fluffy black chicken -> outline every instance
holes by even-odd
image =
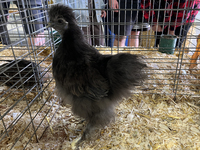
[[[146,75],[143,69],[147,66],[142,60],[141,56],[137,55],[132,55],[127,53],[123,53],[115,55],[102,55],[93,47],[88,44],[87,43],[83,36],[82,30],[78,26],[72,9],[66,6],[60,5],[51,6],[49,13],[50,21],[49,25],[59,32],[62,37],[62,41],[55,53],[53,60],[53,75],[55,79],[58,93],[62,100],[61,104],[71,104],[73,113],[84,118],[88,123],[84,132],[79,142],[78,143],[88,138],[92,130],[98,127],[102,127],[108,124],[114,116],[114,106],[119,101],[130,96],[130,92],[135,86],[139,86],[146,77]]]
[[[34,84],[39,83],[39,81],[39,80],[43,82],[40,82],[41,83],[45,82],[50,78],[50,74],[45,71],[45,68],[41,67],[37,67],[37,64],[33,62],[23,59],[20,59],[16,60],[7,60],[8,62],[0,66],[0,82],[6,84],[4,85],[12,87],[10,86],[21,88],[23,84],[23,87],[28,88],[32,87]]]

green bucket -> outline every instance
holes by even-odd
[[[161,35],[160,40],[159,48],[159,52],[170,54],[174,54],[176,44],[177,38],[177,36],[169,35]]]
[[[55,44],[55,48],[59,48],[58,47],[61,42],[60,39],[61,41],[61,37],[59,33],[54,30],[53,32],[52,30],[53,38],[53,43]],[[50,33],[51,33],[51,32],[50,31]]]

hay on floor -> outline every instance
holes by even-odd
[[[183,61],[180,64],[178,60],[182,57],[177,51],[174,55],[168,55],[163,53],[159,53],[156,49],[149,49],[148,50],[142,48],[138,49],[123,48],[119,49],[115,48],[114,49],[101,47],[99,49],[102,54],[110,54],[112,49],[113,54],[120,52],[127,52],[135,54],[141,54],[145,56],[145,60],[150,69],[148,70],[149,78],[145,83],[146,91],[141,90],[142,87],[135,90],[130,98],[122,101],[116,108],[116,121],[103,129],[97,130],[95,138],[89,142],[86,141],[80,149],[114,149],[112,150],[119,149],[135,149],[139,150],[152,149],[199,149],[200,145],[200,124],[199,109],[200,104],[199,79],[200,77],[199,64],[192,73],[189,71],[190,57],[191,56],[183,55]],[[38,144],[34,135],[25,149],[37,150],[40,149],[72,149],[72,144],[74,140],[80,137],[85,126],[85,122],[81,122],[82,119],[77,117],[72,114],[70,106],[63,107],[59,105],[56,93],[50,94],[54,89],[54,81],[44,92],[42,100],[34,102],[30,109],[33,116],[36,116],[33,121],[36,128],[48,112],[47,118],[50,118],[54,115],[49,127],[47,120],[45,119],[36,132],[39,142]],[[30,122],[30,116],[27,111],[14,127],[9,131],[8,136],[5,136],[0,144],[0,149],[10,149],[17,138],[27,126]],[[19,105],[13,108],[3,119],[6,127],[8,127],[13,120],[20,115],[22,111],[27,105],[26,100],[22,100]],[[34,132],[32,125],[29,126],[14,147],[14,149],[22,149],[30,139],[30,137]],[[2,114],[8,110],[15,102],[12,96],[15,96],[15,100],[19,99],[22,95],[14,93],[7,100],[0,104],[0,113]],[[177,64],[181,70],[178,77],[180,78],[178,89],[178,93],[176,101],[173,98],[174,81],[169,79],[174,79],[174,73],[176,73]],[[27,99],[31,101],[36,95],[30,92],[27,96]],[[4,125],[1,120],[0,125],[0,129],[1,133],[5,131]],[[43,103],[48,97],[49,99],[41,110],[39,110]],[[1,95],[8,88],[6,87],[1,87]]]

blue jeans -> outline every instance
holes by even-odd
[[[38,30],[42,28],[43,28],[43,14],[42,10],[38,9],[34,10],[27,9],[27,10],[25,9],[25,13],[23,10],[22,12],[23,8],[22,5],[17,5],[20,10],[20,14],[22,19],[23,26],[26,33],[27,34],[31,34],[34,32],[36,32],[36,34],[40,33],[44,31],[43,29],[39,31]],[[0,42],[2,42],[2,44],[7,45],[11,43],[10,40],[6,23],[7,23],[8,10],[10,6],[10,2],[3,2],[5,3],[0,3],[1,7],[0,8],[6,9],[2,11],[0,11],[0,15],[2,15],[0,18]],[[42,7],[42,5],[26,5],[25,8],[33,8],[38,7]],[[31,21],[33,22],[29,23]],[[27,17],[27,22],[26,20]],[[3,11],[3,15],[2,13]],[[35,20],[33,21],[31,20]]]

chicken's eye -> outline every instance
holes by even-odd
[[[64,20],[60,19],[59,18],[58,23],[63,23],[63,21]]]

